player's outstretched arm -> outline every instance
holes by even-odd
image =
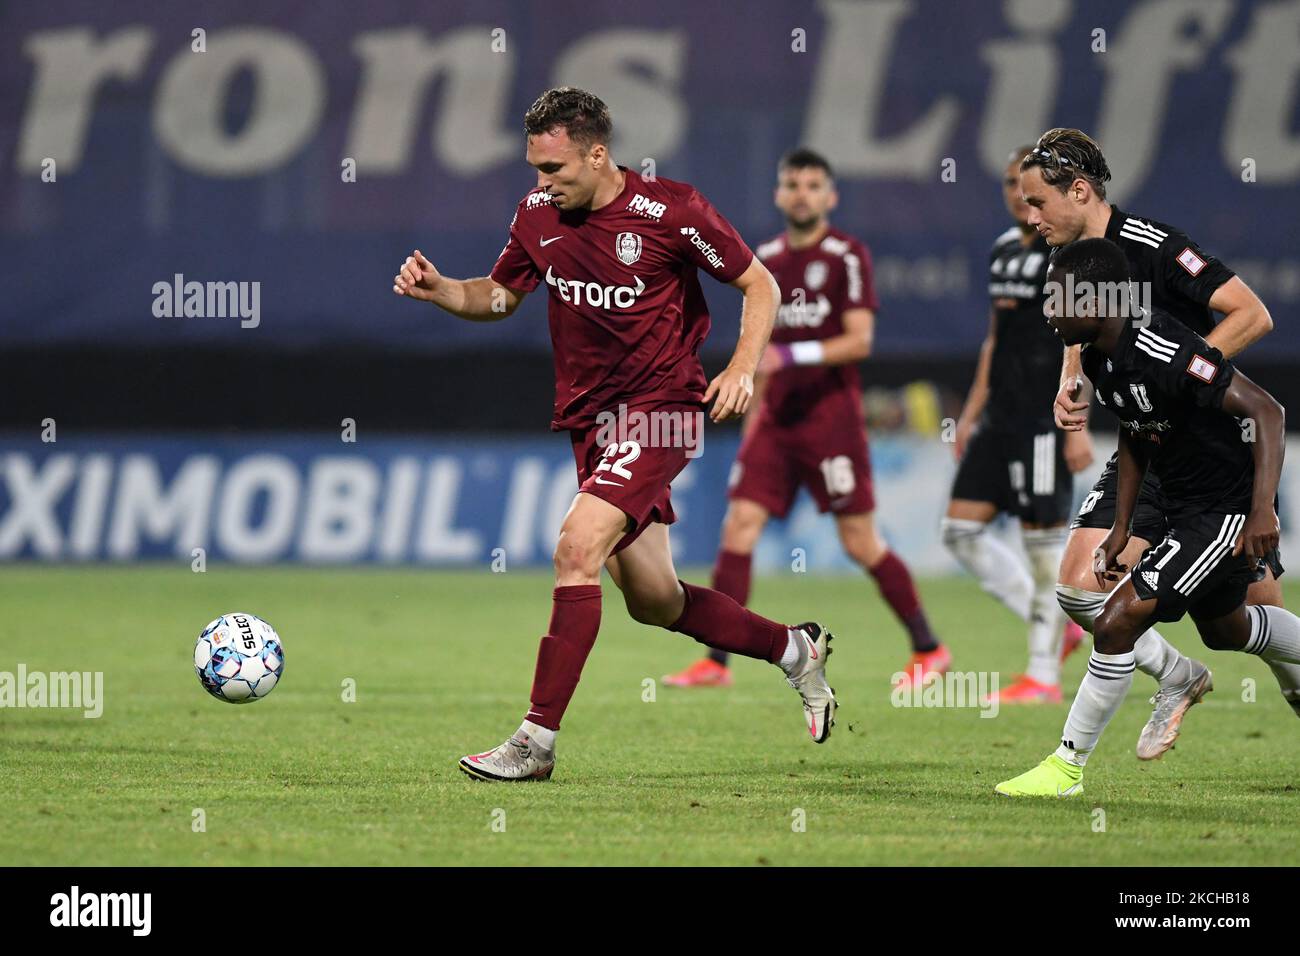
[[[1221,351],[1225,357],[1231,358],[1262,338],[1273,329],[1273,321],[1266,307],[1250,288],[1238,277],[1234,276],[1216,289],[1208,303],[1211,309],[1225,316],[1210,332],[1206,340]]]
[[[1285,450],[1285,412],[1283,407],[1266,391],[1251,381],[1237,369],[1223,397],[1223,410],[1253,425],[1253,431],[1243,430],[1243,440],[1251,440],[1254,463],[1254,481],[1251,510],[1233,553],[1240,554],[1243,549],[1249,558],[1260,558],[1277,546],[1280,532],[1274,506]]]
[[[780,294],[779,285],[756,256],[745,271],[729,284],[740,290],[744,297],[739,340],[728,367],[710,382],[704,396],[704,403],[717,399],[709,414],[713,421],[721,421],[744,413],[751,402],[753,391],[753,378],[761,355],[769,340],[775,320]]]
[[[463,280],[452,279],[441,275],[428,259],[417,249],[407,258],[394,278],[393,290],[395,294],[429,302],[454,315],[470,321],[497,321],[513,313],[524,297],[524,293],[510,289],[486,277]]]

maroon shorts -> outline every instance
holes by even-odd
[[[801,485],[809,489],[821,513],[854,514],[873,512],[875,505],[866,430],[856,399],[852,402],[822,402],[813,412],[796,423],[784,424],[764,414],[742,443],[730,477],[728,498],[755,501],[776,518],[786,517]]]
[[[627,515],[631,526],[614,548],[614,554],[629,546],[648,525],[655,522],[671,525],[677,519],[670,498],[670,484],[701,446],[704,415],[700,404],[679,402],[634,407],[628,410],[627,427],[620,429],[598,424],[582,430],[571,430],[570,435],[578,474],[579,492],[593,495],[617,507]]]

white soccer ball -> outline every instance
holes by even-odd
[[[280,636],[268,623],[255,615],[231,611],[208,624],[198,638],[194,650],[194,666],[201,684],[214,697],[229,703],[247,703],[266,697],[278,682],[283,671],[284,657]]]

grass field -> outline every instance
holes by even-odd
[[[1140,764],[1132,753],[1153,687],[1141,674],[1089,766],[1084,797],[1072,801],[1014,802],[993,796],[993,784],[1034,764],[1054,747],[1067,706],[1011,710],[987,720],[976,709],[894,708],[887,678],[905,662],[904,638],[867,579],[793,576],[756,582],[754,609],[788,620],[816,617],[837,632],[829,673],[842,702],[835,734],[821,747],[808,741],[796,695],[769,664],[740,660],[730,690],[658,691],[656,701],[643,701],[643,682],[690,662],[699,646],[685,637],[633,624],[608,585],[601,635],[561,734],[557,770],[551,783],[508,786],[474,783],[455,769],[458,756],[494,747],[513,730],[526,706],[536,646],[549,614],[550,576],[520,573],[212,568],[199,575],[184,565],[127,568],[8,566],[1,573],[0,671],[104,671],[105,710],[100,720],[70,710],[0,709],[0,864],[927,864],[1290,864],[1300,808],[1295,756],[1300,727],[1258,659],[1203,651],[1188,623],[1167,628],[1167,636],[1214,667],[1218,690],[1191,713],[1178,748],[1159,763]],[[267,701],[227,706],[203,693],[190,663],[194,638],[209,618],[230,610],[249,610],[271,621],[285,639],[286,676]],[[957,669],[1013,672],[1025,663],[1022,627],[965,579],[921,582],[933,624],[954,649]],[[1084,670],[1082,653],[1066,665],[1067,701]],[[1242,681],[1258,681],[1258,700],[1243,701]],[[346,678],[356,680],[356,702],[341,700]],[[193,832],[194,810],[204,811],[207,832]]]

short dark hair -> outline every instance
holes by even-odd
[[[798,147],[785,153],[781,158],[778,165],[778,171],[782,172],[788,169],[794,169],[817,168],[823,170],[829,178],[833,178],[833,172],[827,159],[822,155],[807,147]]]
[[[607,105],[593,94],[573,87],[560,87],[546,90],[535,101],[524,115],[524,126],[527,136],[538,135],[562,127],[583,154],[597,143],[608,146],[612,130],[612,120]]]
[[[1089,282],[1095,285],[1101,283],[1127,283],[1130,278],[1130,269],[1127,256],[1117,244],[1105,238],[1081,239],[1061,247],[1052,257],[1050,267],[1053,273],[1073,276],[1075,282]]]
[[[1098,143],[1081,130],[1070,128],[1053,128],[1043,134],[1021,163],[1021,172],[1034,167],[1040,168],[1043,181],[1064,193],[1076,178],[1082,178],[1089,182],[1099,198],[1106,199],[1105,182],[1111,179],[1111,173]]]

